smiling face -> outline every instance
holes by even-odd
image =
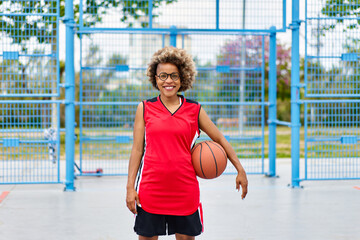
[[[177,93],[181,86],[181,81],[180,77],[175,81],[171,78],[170,74],[175,73],[179,73],[177,66],[171,63],[161,63],[157,65],[156,78],[156,82],[162,96],[170,98],[170,97],[177,96]],[[169,74],[166,80],[164,81],[159,78],[160,73],[164,73]]]

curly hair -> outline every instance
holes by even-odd
[[[192,85],[195,80],[196,72],[195,64],[193,60],[191,55],[187,53],[184,49],[175,48],[175,47],[168,46],[161,49],[154,53],[147,69],[147,73],[146,74],[149,78],[149,80],[154,87],[159,90],[157,86],[155,77],[158,64],[163,63],[171,63],[177,66],[180,76],[180,81],[181,85],[179,91],[179,92],[188,90],[188,89],[192,88]]]

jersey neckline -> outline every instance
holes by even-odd
[[[160,96],[159,94],[158,98],[163,106],[171,115],[172,116],[177,112],[178,112],[183,105],[185,101],[185,99],[183,95],[176,95],[182,99],[180,106],[172,113],[165,105],[162,101]]]

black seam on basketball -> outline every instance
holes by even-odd
[[[222,148],[218,145],[213,142],[209,142],[211,143],[220,149],[223,153],[226,160],[227,162],[227,157],[226,153],[225,153],[223,148]]]
[[[200,151],[200,168],[205,179],[207,177],[205,176],[202,166],[201,157],[202,147],[202,143],[199,144],[201,148]]]
[[[213,156],[215,164],[216,170],[216,176],[218,176],[218,170],[216,158],[214,154],[207,141],[205,143],[209,148]]]

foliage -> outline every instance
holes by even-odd
[[[87,0],[84,9],[85,9],[84,14],[86,16],[84,19],[84,26],[94,26],[98,22],[102,22],[102,18],[107,12],[110,9],[121,7],[121,13],[120,21],[127,24],[129,27],[133,27],[133,20],[138,20],[140,17],[149,15],[149,0],[136,0],[138,1],[130,0],[109,0],[101,1]],[[178,1],[176,0],[152,0],[152,8],[154,9],[160,7],[162,3],[168,4]],[[148,27],[148,23],[142,23],[142,27]],[[152,15],[154,19],[159,16],[153,13]],[[75,9],[79,9],[79,4],[75,5]],[[79,22],[78,17],[76,17],[75,20],[78,24]],[[61,0],[62,2],[65,0]]]
[[[290,87],[291,77],[291,48],[285,44],[277,41],[276,52],[277,56],[276,60],[277,72],[277,94],[279,98],[283,101],[286,99],[290,99],[291,91]],[[269,51],[270,49],[269,44],[269,40],[267,37],[265,40],[265,79],[268,81],[270,68],[269,67]],[[268,88],[268,84],[266,83],[266,87]],[[266,91],[266,95],[267,93],[269,91]]]
[[[357,21],[346,21],[346,29],[358,29],[360,25],[360,0],[327,0],[325,6],[322,8],[321,13],[329,17],[333,17],[336,21],[337,24],[342,24],[345,22],[343,18],[352,18],[356,19],[357,17]],[[330,24],[327,28],[328,29],[334,29],[336,24]]]
[[[55,61],[57,50],[56,39],[58,26],[57,17],[59,8],[59,16],[64,18],[65,12],[65,0],[59,0],[59,6],[57,0],[37,0],[27,1],[23,0],[15,1],[0,1],[0,37],[12,45],[13,51],[19,51],[23,54],[36,54],[40,51],[43,54],[47,54],[52,58],[45,67],[49,71],[54,71]],[[125,24],[129,27],[133,26],[133,23],[141,17],[149,15],[149,0],[140,0],[136,1],[130,0],[81,0],[74,3],[74,22],[80,24],[80,1],[83,5],[83,14],[82,23],[86,26],[90,27],[102,22],[104,17],[110,10],[120,12],[119,17],[119,21]],[[28,88],[32,84],[24,74],[31,68],[30,63],[34,62],[33,57],[28,58],[22,58],[21,61],[17,60],[7,63],[5,59],[2,64],[2,71],[12,72],[10,76],[18,79],[11,84],[21,84],[24,86],[13,86],[20,89],[22,87]],[[152,9],[158,8],[164,4],[170,4],[178,0],[152,0]],[[159,16],[153,13],[151,17],[155,18]],[[40,49],[34,49],[35,42]],[[27,89],[28,93],[31,93],[31,89]],[[147,27],[147,24],[143,24],[142,27]],[[38,79],[49,79],[47,77]],[[28,59],[26,62],[22,59]],[[1,75],[2,79],[5,76]],[[52,80],[55,77],[51,76]]]
[[[34,94],[49,93],[54,85],[54,77],[56,73],[56,65],[50,60],[44,61],[44,58],[40,58],[32,55],[28,57],[23,61],[18,60],[20,59],[4,59],[0,64],[0,87],[2,90],[4,95],[9,94]],[[44,50],[32,49],[34,55],[44,55]]]
[[[39,43],[50,43],[55,40],[56,23],[56,17],[42,14],[56,14],[59,6],[60,12],[60,17],[64,17],[65,13],[65,0],[60,0],[60,6],[57,5],[57,0],[39,0],[25,1],[0,1],[0,9],[2,13],[21,13],[34,14],[34,16],[24,15],[26,14],[6,15],[7,14],[0,15],[0,30],[12,38],[14,44],[20,44],[24,41],[28,41],[32,36],[36,36]],[[90,27],[102,22],[103,18],[109,10],[118,8],[121,12],[119,21],[125,23],[128,27],[132,27],[135,21],[141,17],[149,15],[149,0],[105,0],[101,1],[91,0],[82,1],[83,3],[83,22],[84,26]],[[162,4],[170,4],[178,0],[152,0],[152,9],[159,8]],[[74,20],[78,25],[80,22],[80,3],[74,3]],[[147,27],[148,23],[143,23],[141,27]],[[153,14],[152,17],[155,18],[159,15]]]
[[[326,31],[329,31],[335,29],[337,25],[343,33],[350,31],[357,31],[360,29],[360,0],[327,0],[325,6],[321,9],[321,13],[326,16],[333,18],[333,21],[328,21],[328,24],[324,25],[320,30],[322,35],[325,36]],[[356,33],[354,35],[350,36],[347,34],[344,35],[345,43],[344,41],[343,46],[347,53],[352,53],[359,52],[360,39]]]
[[[257,91],[261,89],[261,85],[262,43],[262,36],[239,35],[234,39],[230,39],[221,47],[219,55],[217,57],[217,65],[229,67],[230,71],[218,72],[216,77],[217,79],[217,89],[216,93],[218,101],[237,102],[261,101],[261,92]],[[242,117],[246,110],[246,106],[228,105],[217,110],[217,114],[220,116],[226,115],[231,118]],[[247,68],[253,69],[255,70],[244,70]]]
[[[212,76],[211,71],[207,70],[212,67],[212,65],[211,61],[209,61],[205,63],[201,63],[200,59],[196,56],[193,59],[196,65],[197,71],[196,81],[194,85],[194,88],[187,91],[186,94],[192,98],[197,99],[195,100],[199,102],[208,101],[212,101],[212,100],[214,96],[213,86],[212,86],[210,81],[209,80]]]
[[[247,36],[239,35],[235,40],[227,41],[222,48],[217,61],[218,65],[228,65],[234,69],[243,67],[250,68],[259,68],[258,72],[251,70],[247,70],[242,72],[223,73],[219,74],[218,83],[220,87],[218,93],[218,97],[223,98],[229,97],[233,101],[239,101],[242,94],[244,95],[242,101],[260,101],[262,93],[261,90],[261,74],[260,70],[263,64],[263,56],[265,61],[264,65],[265,67],[265,98],[267,98],[268,92],[269,64],[269,38],[266,37],[264,40],[262,36]],[[277,41],[277,58],[276,62],[277,66],[277,82],[278,108],[278,120],[290,121],[290,104],[291,90],[290,86],[291,72],[291,48],[284,44]],[[240,94],[241,81],[242,77],[245,79],[243,91],[244,92]],[[264,57],[262,53],[262,46],[263,42],[264,41]],[[244,52],[245,57],[242,56]]]
[[[138,71],[142,72],[141,76],[143,79],[143,70],[133,70],[124,72],[115,70],[116,66],[121,65],[128,65],[128,56],[124,56],[118,53],[114,53],[106,58],[102,58],[100,52],[100,47],[96,45],[90,45],[83,59],[83,69],[81,73],[81,86],[80,83],[80,76],[76,78],[76,88],[81,90],[76,92],[76,101],[80,101],[80,97],[83,102],[104,102],[104,105],[90,105],[82,107],[83,119],[93,118],[99,124],[103,127],[130,127],[133,123],[133,119],[136,107],[135,105],[124,105],[110,104],[113,102],[131,102],[135,99],[141,98],[145,99],[150,97],[154,93],[149,91],[145,91],[143,86],[136,81]],[[76,109],[76,117],[80,116],[80,109]]]

